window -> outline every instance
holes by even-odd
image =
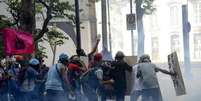
[[[151,28],[157,28],[158,27],[158,23],[157,25],[158,22],[157,19],[157,15],[153,14],[155,15],[150,16],[150,24]]]
[[[194,37],[194,58],[197,59],[201,59],[201,34],[195,34]]]
[[[178,8],[177,6],[173,6],[171,7],[170,8],[170,24],[171,26],[175,26],[179,24],[179,17],[178,13],[179,15]]]
[[[201,22],[201,2],[196,2],[194,5],[194,23],[196,24],[200,24]]]
[[[158,60],[159,58],[159,47],[158,49],[159,45],[158,38],[157,37],[153,37],[152,40],[152,59],[154,60]]]
[[[172,52],[176,51],[179,56],[180,52],[180,46],[179,35],[172,35],[171,38],[171,52]]]

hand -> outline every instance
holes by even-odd
[[[116,82],[112,79],[110,79],[110,82],[112,83]]]

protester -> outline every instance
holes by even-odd
[[[68,55],[63,53],[61,54],[60,54],[58,63],[52,66],[48,72],[47,80],[45,86],[47,94],[46,97],[47,101],[68,101],[67,97],[68,95],[68,93],[72,93],[72,92],[69,81],[68,82],[67,71],[67,65],[69,61],[68,59]]]
[[[17,98],[20,88],[18,84],[18,80],[17,79],[19,78],[17,78],[19,74],[20,69],[20,65],[21,64],[17,63],[17,59],[15,57],[11,57],[7,63],[8,63],[8,65],[6,69],[7,72],[10,78],[9,77],[8,84],[9,98],[12,99],[12,98],[17,100]]]
[[[35,89],[35,93],[37,100],[38,101],[44,101],[45,99],[44,98],[45,88],[45,84],[47,77],[47,73],[49,69],[49,67],[48,67],[43,63],[44,61],[42,57],[39,57],[39,67],[38,71],[39,75],[38,75]]]
[[[83,75],[81,79],[82,81],[83,86],[83,90],[85,95],[88,99],[90,101],[98,101],[98,96],[97,91],[99,88],[101,84],[103,76],[103,72],[101,68],[102,56],[100,53],[96,53],[94,57],[94,60],[93,65],[91,65],[90,69],[84,74]]]
[[[36,71],[39,67],[39,61],[36,59],[34,58],[29,61],[29,65],[26,69],[25,67],[23,74],[24,73],[19,82],[20,82],[20,87],[21,95],[19,99],[21,99],[18,101],[35,101],[34,90],[36,84],[35,83],[36,80],[38,75],[38,72]]]
[[[85,98],[83,93],[81,91],[81,84],[80,77],[87,69],[85,65],[80,59],[77,55],[75,55],[71,57],[70,60],[69,64],[68,65],[68,75],[70,83],[72,87],[73,92],[75,92],[75,97],[76,97],[75,101],[82,101],[80,100],[84,101]]]
[[[8,101],[8,90],[7,81],[9,77],[8,76],[5,71],[4,67],[0,64],[0,101]]]
[[[162,98],[160,90],[159,85],[156,74],[156,72],[160,71],[160,72],[170,75],[176,75],[176,74],[159,68],[154,64],[152,63],[151,62],[149,55],[142,55],[140,58],[139,63],[137,67],[137,75],[136,75],[139,80],[141,88],[142,101],[150,101],[149,97],[150,98],[151,96],[152,101],[162,101]]]
[[[124,60],[125,54],[124,56],[123,52],[119,51],[116,53],[115,60],[112,65],[115,68],[112,71],[112,77],[114,80],[114,91],[116,99],[116,101],[124,101],[125,97],[126,89],[127,89],[126,84],[127,86],[126,81],[126,71],[128,71],[132,72],[132,67],[127,64]]]

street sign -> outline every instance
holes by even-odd
[[[127,30],[135,30],[136,28],[136,23],[135,14],[127,14],[126,16],[127,26]]]

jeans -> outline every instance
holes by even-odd
[[[63,92],[65,91],[51,90],[47,90],[46,100],[49,101],[68,101],[67,96],[68,95]]]
[[[88,99],[88,101],[98,101],[98,97],[96,91],[96,89],[92,88],[89,84],[85,83],[83,83],[83,91],[85,95]]]
[[[2,93],[4,94],[0,94],[0,101],[8,101],[8,93]]]
[[[150,101],[150,100],[150,96],[152,100],[151,101],[163,101],[162,98],[160,90],[160,88],[152,88],[150,89],[143,89],[142,92],[142,101]]]
[[[126,90],[124,89],[115,89],[115,95],[116,101],[124,101],[125,97],[125,94]]]
[[[131,95],[131,100],[129,101],[137,101],[138,99],[141,95],[141,91],[139,90],[134,91]]]

